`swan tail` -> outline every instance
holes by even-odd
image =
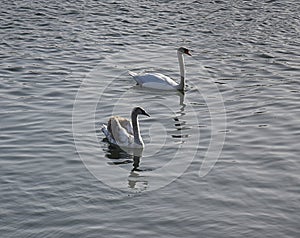
[[[139,86],[140,85],[143,83],[139,80],[138,74],[134,72],[130,71],[128,71],[128,74],[133,77],[133,78]]]
[[[116,142],[109,131],[107,126],[104,124],[103,124],[101,128],[100,128],[103,133],[106,137],[110,143],[116,144]]]
[[[109,133],[106,125],[104,124],[103,124],[100,129],[101,129],[101,130],[106,137],[109,137],[107,136],[111,133]]]
[[[133,77],[137,76],[138,74],[134,72],[130,71],[128,71],[128,74],[132,76]]]

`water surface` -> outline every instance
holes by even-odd
[[[0,10],[1,24],[0,62],[1,150],[0,230],[3,237],[134,237],[139,235],[173,237],[299,237],[299,225],[299,139],[300,134],[299,117],[299,5],[297,1],[222,1],[141,1],[137,2],[105,1],[65,1],[4,1]],[[141,156],[135,157],[106,143],[99,128],[113,113],[128,117],[134,104],[142,106],[151,114],[151,118],[140,118],[141,130],[146,146]],[[138,88],[128,74],[127,70],[164,73],[178,80],[178,66],[175,49],[181,45],[192,49],[193,57],[185,57],[188,89],[184,95],[174,92],[159,92]],[[202,164],[212,168],[204,177],[198,176]],[[207,151],[216,156],[217,161],[205,164]],[[220,157],[217,156],[220,149],[219,139],[225,137]]]

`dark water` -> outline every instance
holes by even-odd
[[[1,21],[0,66],[1,148],[0,165],[0,237],[134,237],[139,235],[150,237],[298,237],[300,233],[299,182],[300,127],[299,78],[300,74],[299,1],[126,1],[2,1],[0,13]],[[151,114],[151,118],[141,118],[140,123],[145,145],[143,155],[137,158],[109,145],[98,128],[113,114],[128,116],[133,105],[141,105]],[[188,87],[185,95],[147,90],[136,87],[126,71],[156,71],[178,78],[178,66],[175,49],[183,45],[192,50],[193,57],[185,57]]]

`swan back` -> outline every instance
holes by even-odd
[[[159,73],[155,73],[149,74],[151,73],[142,74],[138,74],[131,72],[129,72],[129,73],[137,83],[137,84],[147,88],[157,89],[164,90],[174,90],[174,88],[178,87],[178,83],[177,83],[169,77],[165,75]]]

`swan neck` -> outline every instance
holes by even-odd
[[[180,70],[180,84],[178,86],[178,90],[183,90],[185,85],[185,71],[184,62],[184,58],[182,53],[178,51],[177,53],[178,57],[179,66]]]
[[[139,145],[143,145],[143,141],[141,136],[139,127],[138,116],[137,114],[133,112],[131,116],[133,130],[134,142],[135,143]]]

